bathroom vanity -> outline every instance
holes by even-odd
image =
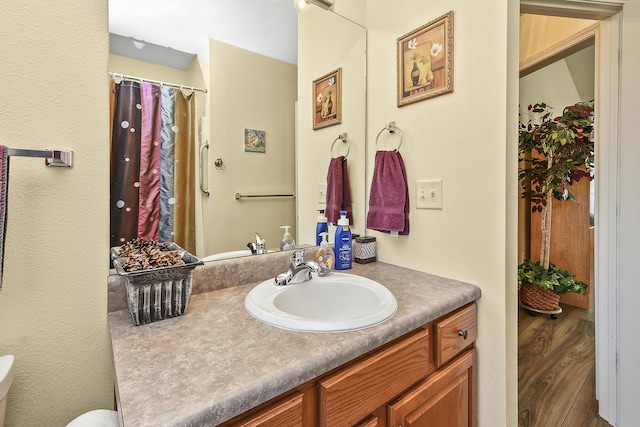
[[[248,292],[266,278],[236,273],[252,269],[256,275],[272,274],[269,268],[286,269],[288,254],[278,254],[209,263],[196,269],[193,288],[202,292],[193,294],[186,315],[134,327],[127,309],[119,303],[117,279],[111,281],[109,318],[117,383],[118,410],[125,426],[181,426],[185,425],[264,426],[407,426],[422,420],[449,426],[475,426],[476,304],[481,292],[477,286],[379,262],[355,266],[350,272],[380,282],[393,293],[398,303],[398,310],[391,319],[367,329],[338,333],[309,333],[284,330],[263,323],[250,316],[244,308],[244,300]],[[227,277],[230,271],[243,278],[232,286],[213,290],[220,284],[210,284],[215,277]],[[252,268],[251,262],[267,263],[259,268]]]

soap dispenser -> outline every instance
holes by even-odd
[[[295,247],[295,242],[289,231],[290,226],[283,226],[279,227],[286,230],[285,231],[282,240],[280,244],[280,249],[281,251],[294,249]]]
[[[315,258],[316,263],[318,264],[320,268],[318,272],[318,276],[323,277],[329,276],[333,273],[335,261],[335,257],[333,249],[329,246],[328,239],[328,232],[321,232],[322,241],[319,248],[316,253]]]

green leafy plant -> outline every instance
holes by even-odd
[[[519,146],[520,162],[519,179],[522,190],[522,197],[530,198],[532,212],[541,212],[541,241],[540,260],[536,263],[528,260],[519,267],[518,279],[543,288],[554,289],[557,293],[572,292],[584,294],[587,285],[582,282],[576,282],[568,271],[555,268],[549,261],[551,237],[551,224],[553,199],[577,201],[569,185],[584,178],[592,179],[594,163],[594,144],[592,136],[594,119],[593,101],[577,103],[564,108],[562,115],[558,117],[553,117],[550,107],[543,102],[528,106],[529,112],[539,115],[537,121],[529,120],[527,124],[520,122],[519,133]]]
[[[555,265],[550,263],[548,268],[545,269],[540,263],[527,260],[518,267],[518,281],[521,283],[527,283],[538,286],[544,289],[549,289],[558,294],[563,294],[567,292],[574,292],[582,295],[586,294],[587,285],[581,281],[575,280],[575,275],[571,274],[568,270],[558,269]]]

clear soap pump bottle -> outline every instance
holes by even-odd
[[[281,251],[286,250],[290,250],[295,248],[295,242],[289,231],[290,226],[282,226],[279,228],[285,229],[285,231],[282,240],[280,244],[280,249]]]
[[[317,276],[324,277],[329,276],[333,273],[335,261],[335,255],[333,249],[329,246],[328,239],[328,232],[320,232],[322,240],[319,248],[316,253],[315,258],[316,263],[318,264],[320,268]]]

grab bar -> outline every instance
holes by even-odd
[[[201,192],[205,194],[208,197],[210,194],[208,187],[207,189],[204,188],[203,167],[203,151],[206,147],[208,152],[209,145],[208,141],[206,141],[201,145],[200,149],[199,162],[199,180],[200,188]]]
[[[259,195],[245,195],[238,193],[235,194],[235,199],[238,200],[242,198],[268,198],[281,197],[290,198],[294,198],[297,196],[294,194],[281,194]]]

